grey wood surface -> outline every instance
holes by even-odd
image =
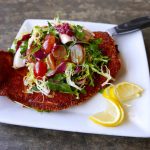
[[[58,13],[60,13],[62,19],[78,20],[99,22],[112,23],[118,24],[133,18],[142,16],[146,15],[150,15],[150,0],[0,0],[0,48],[4,49],[8,48],[11,44],[13,39],[18,31],[23,21],[28,18],[51,19]],[[99,149],[106,150],[146,150],[150,149],[150,139],[134,138],[120,137],[79,133],[75,133],[60,131],[22,127],[12,125],[0,124],[0,150],[29,150],[27,149],[36,150],[68,150],[72,149],[77,150],[95,150]],[[149,61],[150,63],[150,28],[143,31],[144,39]]]

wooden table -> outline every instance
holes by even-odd
[[[118,24],[133,18],[142,16],[146,15],[150,15],[150,0],[83,0],[85,1],[77,0],[0,0],[0,48],[6,49],[10,46],[23,21],[28,18],[51,19],[58,13],[61,14],[61,19],[81,20],[86,21],[101,22]],[[0,150],[24,150],[28,149],[35,150],[45,150],[49,149],[56,150],[68,150],[72,149],[77,150],[95,150],[99,149],[106,150],[110,149],[111,150],[142,150],[146,150],[150,149],[150,139],[135,138],[119,137],[100,135],[67,132],[33,128],[14,126],[12,125],[0,124]],[[150,65],[150,29],[145,29],[143,33],[148,56],[149,63]]]

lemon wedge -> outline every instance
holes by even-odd
[[[113,88],[115,88],[113,93],[112,91],[110,94],[111,96],[114,95],[121,101],[126,101],[134,99],[138,97],[142,94],[143,90],[141,87],[135,84],[127,82],[122,82],[118,84]]]
[[[112,99],[117,99],[118,101],[118,97],[116,95],[116,90],[114,85],[112,85],[106,88],[105,89],[102,94],[105,98]]]
[[[121,102],[123,102],[129,100],[134,99],[140,96],[143,91],[143,89],[139,86],[135,84],[127,82],[122,82],[116,85],[112,85],[104,89],[106,90],[103,91],[103,95],[109,102],[108,108],[105,111],[97,113],[89,117],[90,119],[91,120],[96,123],[107,127],[114,127],[120,125],[123,121],[125,117],[125,114],[124,109]]]
[[[110,97],[107,97],[107,98],[109,102],[108,108],[105,111],[97,113],[89,117],[89,119],[98,124],[108,127],[114,127],[120,125],[124,119],[124,110],[120,102],[116,99],[112,99],[112,97],[110,100]]]
[[[104,91],[106,92],[103,92],[103,96],[106,97],[112,98],[115,99],[120,99],[118,100],[122,102],[134,99],[138,97],[142,94],[143,90],[141,87],[135,84],[127,82],[122,82],[116,85],[111,86],[107,87]]]

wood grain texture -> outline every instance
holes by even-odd
[[[37,18],[52,19],[57,13],[61,14],[61,19],[66,19],[98,22],[113,23],[118,24],[133,18],[142,16],[146,15],[150,15],[150,0],[83,0],[85,1],[79,0],[0,0],[0,48],[6,49],[11,45],[12,41],[21,25],[24,20],[28,18]],[[0,150],[65,150],[71,150],[69,149],[78,150],[99,150],[97,149],[106,150],[146,150],[150,149],[150,139],[133,138],[119,137],[99,135],[90,134],[74,133],[58,131],[42,129],[37,129],[10,125],[0,124]],[[150,65],[150,29],[145,29],[143,32],[144,36],[145,44],[147,51],[149,63]]]

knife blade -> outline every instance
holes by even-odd
[[[145,16],[143,17],[137,18],[129,21],[125,23],[123,23],[114,27],[111,28],[106,31],[112,36],[120,35],[122,34],[126,34],[140,30],[145,28],[150,27],[150,16]]]

